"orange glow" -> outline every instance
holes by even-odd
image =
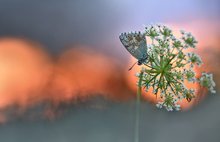
[[[95,96],[102,96],[105,98],[120,101],[132,99],[131,91],[128,87],[126,82],[124,79],[124,75],[120,66],[111,58],[103,55],[103,54],[92,51],[88,47],[76,46],[61,54],[62,55],[52,62],[50,58],[41,48],[39,44],[29,41],[21,39],[7,38],[0,39],[0,117],[0,123],[6,122],[7,118],[4,114],[4,109],[15,105],[18,110],[18,114],[21,115],[27,109],[43,102],[47,102],[52,105],[52,108],[45,108],[44,116],[50,119],[54,119],[58,114],[52,111],[61,104],[73,103],[79,100],[82,101]]]
[[[87,47],[77,46],[66,51],[59,56],[53,63],[50,58],[41,48],[39,44],[29,41],[21,39],[8,38],[4,38],[0,40],[0,111],[12,106],[16,106],[19,110],[18,114],[22,114],[26,109],[43,102],[50,102],[54,108],[55,107],[62,103],[66,103],[66,104],[75,102],[79,100],[85,100],[88,98],[101,95],[105,98],[112,99],[118,101],[127,100],[133,97],[124,79],[124,77],[121,67],[111,58],[103,55],[103,54],[92,51]],[[53,107],[45,110],[45,116],[50,119],[52,119],[56,116],[53,112]],[[4,115],[0,112],[0,123],[6,120]]]
[[[32,105],[40,101],[43,97],[43,94],[39,97],[48,81],[48,77],[50,73],[50,66],[49,61],[47,56],[40,48],[41,46],[36,43],[31,42],[20,39],[6,38],[2,38],[4,39],[0,39],[0,99],[0,109],[12,105],[17,105],[21,107],[25,107],[28,105]]]
[[[130,97],[125,93],[127,89],[126,83],[121,80],[122,77],[120,76],[121,72],[120,70],[111,58],[105,56],[99,53],[89,50],[89,48],[81,47],[78,46],[78,48],[73,48],[63,53],[58,60],[56,66],[54,70],[54,76],[50,84],[50,91],[49,91],[52,96],[51,98],[56,102],[56,100],[65,101],[71,101],[71,99],[85,99],[92,96],[97,96],[97,94],[103,95],[108,98],[116,100],[123,100]],[[120,89],[124,87],[124,90]]]

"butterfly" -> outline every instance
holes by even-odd
[[[148,58],[148,56],[147,51],[148,53],[147,43],[145,35],[140,32],[136,32],[134,33],[122,33],[119,37],[119,38],[121,42],[130,54],[138,60],[129,70],[131,70],[136,63],[139,65],[140,65],[144,64],[147,60]]]

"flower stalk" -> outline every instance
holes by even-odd
[[[144,72],[142,70],[139,75],[138,87],[137,91],[136,100],[136,108],[135,112],[136,110],[135,121],[135,131],[134,142],[139,142],[139,137],[140,125],[139,120],[140,122],[140,108],[141,96],[142,88],[143,76]]]

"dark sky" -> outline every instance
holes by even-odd
[[[0,25],[1,28],[0,33],[1,36],[14,36],[25,37],[42,43],[50,51],[54,53],[58,53],[65,47],[72,44],[84,44],[95,47],[100,47],[98,49],[110,51],[114,54],[121,55],[116,52],[119,45],[118,36],[121,32],[144,29],[143,25],[158,22],[179,22],[177,21],[188,22],[203,18],[209,18],[209,20],[214,20],[219,17],[219,0],[186,0],[181,2],[173,0],[169,1],[157,0],[152,1],[144,0],[113,0],[109,1],[105,0],[94,0],[90,2],[83,0],[62,0],[62,2],[58,0],[35,1],[33,0],[0,0],[0,16],[1,20]]]

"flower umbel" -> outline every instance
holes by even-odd
[[[178,102],[185,98],[189,103],[196,95],[196,90],[186,87],[185,82],[196,83],[203,87],[204,87],[211,91],[212,94],[216,92],[214,89],[215,85],[212,74],[202,73],[202,77],[196,79],[195,66],[199,67],[202,63],[201,57],[195,53],[189,52],[185,49],[192,48],[196,48],[197,42],[193,35],[182,30],[181,33],[182,37],[179,38],[174,36],[172,30],[166,26],[162,25],[152,25],[145,28],[144,35],[152,40],[151,44],[147,44],[147,52],[148,58],[143,64],[144,69],[142,69],[143,74],[141,77],[138,75],[139,80],[142,79],[142,87],[144,87],[147,92],[152,88],[155,95],[160,97],[159,102],[155,105],[159,108],[165,108],[169,111],[180,110],[180,106]]]

